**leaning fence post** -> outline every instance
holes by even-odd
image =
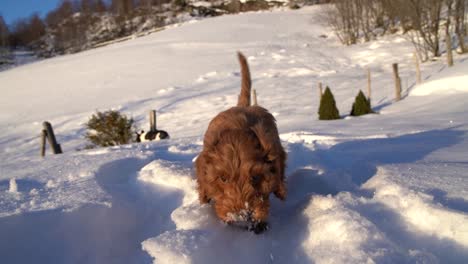
[[[399,64],[395,63],[391,66],[393,66],[393,72],[395,84],[395,99],[396,101],[400,101],[401,99],[401,80],[399,76],[398,69],[398,65]]]
[[[253,106],[257,106],[258,105],[257,101],[257,97],[256,90],[254,89],[252,89],[253,104]]]
[[[47,138],[52,149],[54,154],[61,154],[62,152],[62,150],[60,144],[57,143],[54,132],[53,131],[52,126],[49,122],[45,121],[44,123],[43,121],[43,126],[46,131]]]
[[[156,124],[156,110],[150,110],[149,115],[150,127],[150,131],[154,131],[158,130],[155,128],[157,127]]]
[[[45,129],[44,128],[41,132],[41,157],[44,157],[45,155],[46,145],[46,141],[47,133]]]

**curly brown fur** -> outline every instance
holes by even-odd
[[[203,149],[196,161],[196,172],[198,185],[199,199],[202,204],[213,200],[215,211],[219,218],[228,223],[236,221],[239,216],[244,216],[257,223],[263,223],[267,220],[269,213],[269,196],[272,192],[281,200],[286,199],[286,190],[284,178],[286,154],[281,144],[274,117],[264,108],[257,106],[250,106],[250,97],[251,81],[247,62],[244,56],[239,52],[239,60],[241,65],[242,81],[241,92],[239,96],[238,105],[220,113],[211,121],[205,134]]]

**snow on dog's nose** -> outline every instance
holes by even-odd
[[[229,223],[227,224],[237,227],[250,231],[252,231],[256,234],[258,234],[262,233],[267,230],[268,230],[269,227],[267,223],[262,221],[260,222],[256,220],[252,217],[252,212],[248,210],[241,210],[240,212],[236,213],[229,213],[228,216],[231,220],[227,222]]]

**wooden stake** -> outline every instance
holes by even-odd
[[[45,156],[46,144],[46,140],[47,134],[46,130],[43,129],[41,133],[41,157],[44,157]]]
[[[418,85],[422,83],[420,67],[420,65],[418,57],[416,53],[413,53],[413,58],[415,63],[416,69],[416,81]]]
[[[150,110],[149,115],[150,127],[150,131],[154,131],[153,132],[157,130],[156,127],[157,129],[156,122],[156,110]]]
[[[367,70],[367,83],[368,97],[369,103],[371,99],[371,73],[369,67]]]
[[[252,91],[253,102],[253,106],[257,106],[258,105],[257,100],[256,90],[254,88]]]
[[[44,123],[43,121],[43,126],[46,131],[47,138],[52,149],[54,154],[61,154],[62,152],[62,150],[60,144],[57,143],[54,132],[53,131],[52,126],[49,122],[45,121]]]
[[[319,100],[320,100],[323,94],[323,89],[322,84],[320,81],[318,84],[319,96]]]
[[[401,80],[399,76],[398,69],[398,65],[399,64],[395,63],[391,66],[393,66],[393,70],[395,86],[395,99],[396,101],[400,101],[401,99]]]

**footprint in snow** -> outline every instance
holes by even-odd
[[[273,59],[279,61],[284,59],[286,57],[284,56],[276,53],[272,53],[272,55],[271,55]]]
[[[162,94],[174,91],[176,88],[177,87],[172,87],[172,86],[170,87],[161,89],[157,92],[160,94]]]
[[[198,82],[204,82],[209,79],[218,75],[218,72],[214,71],[210,72],[209,72],[198,77],[199,78],[195,81]]]

